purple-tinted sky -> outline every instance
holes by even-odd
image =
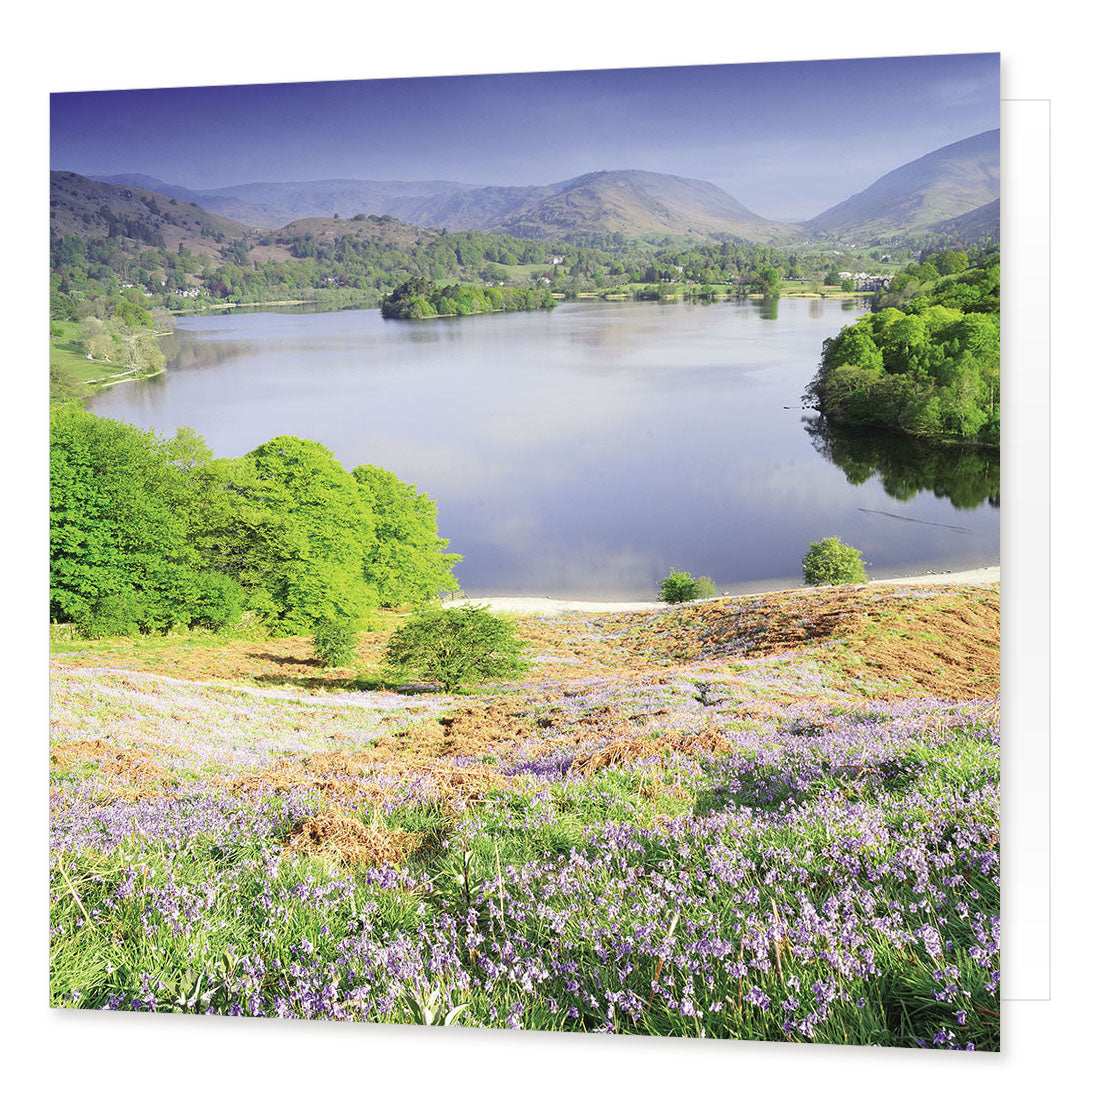
[[[871,184],[878,176],[935,148],[999,126],[999,54],[987,54],[346,82],[255,85],[56,94],[51,97],[51,167],[92,175],[138,172],[199,190],[257,181],[348,179],[444,179],[487,184],[543,184],[600,169],[638,168],[709,180],[765,217],[809,217]]]

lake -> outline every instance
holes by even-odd
[[[382,465],[439,501],[439,531],[464,558],[456,574],[467,594],[646,598],[671,567],[713,577],[720,591],[747,591],[800,582],[800,560],[810,542],[834,534],[863,551],[871,577],[968,568],[999,563],[999,474],[996,451],[926,446],[890,436],[818,431],[800,396],[819,362],[821,343],[864,310],[838,301],[782,299],[770,316],[757,302],[564,304],[549,312],[513,313],[424,322],[384,321],[377,310],[318,313],[263,312],[181,319],[176,335],[165,341],[169,369],[162,376],[106,389],[91,404],[95,412],[168,433],[185,424],[195,429],[219,456],[240,455],[279,433],[319,440],[348,468],[363,463]]]

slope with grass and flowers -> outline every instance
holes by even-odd
[[[579,613],[519,621],[530,661],[523,678],[455,695],[387,681],[379,660],[396,615],[362,637],[356,669],[321,670],[298,639],[201,646],[189,638],[59,645],[52,676],[51,1003],[73,1007],[403,1022],[991,1050],[999,1048],[998,587],[873,585],[748,597],[628,613]]]

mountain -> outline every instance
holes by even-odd
[[[204,193],[169,183],[141,173],[124,173],[110,176],[90,176],[86,178],[120,187],[138,188],[177,199],[178,201],[191,202],[203,207]]]
[[[175,252],[181,244],[194,253],[206,253],[218,259],[222,256],[222,243],[245,237],[251,232],[246,226],[201,208],[192,202],[136,186],[122,186],[96,181],[71,172],[50,171],[50,225],[52,234],[59,236],[71,233],[86,239],[93,237],[114,237],[150,247],[163,247]]]
[[[882,236],[919,229],[968,213],[1000,198],[1000,130],[993,129],[943,147],[887,173],[864,190],[802,224],[808,230],[825,236]]]
[[[477,230],[537,238],[567,238],[576,234],[672,235],[707,239],[717,235],[730,235],[761,242],[785,241],[802,232],[795,227],[761,218],[714,184],[648,171],[624,170],[595,172],[544,186],[484,186],[437,180],[415,181],[325,180],[306,182],[251,183],[197,192],[138,174],[101,177],[107,183],[140,187],[179,198],[252,227],[276,228],[304,219],[363,214],[390,215],[408,223],[456,231]]]
[[[101,182],[140,187],[196,203],[206,209],[255,228],[280,228],[294,221],[315,217],[331,218],[335,213],[346,219],[358,213],[390,215],[407,219],[408,213],[424,200],[444,201],[465,191],[477,189],[477,185],[448,181],[384,181],[332,179],[303,182],[260,182],[199,191],[181,187],[140,174],[91,177]]]
[[[950,238],[955,247],[965,247],[989,237],[999,237],[1000,225],[1000,198],[959,216],[929,225],[924,232]]]
[[[799,232],[794,227],[760,217],[717,186],[703,181],[639,170],[597,171],[550,186],[548,195],[532,194],[520,207],[490,226],[491,230],[521,237],[566,238],[579,233],[639,235],[656,234],[705,238],[726,234],[758,242],[788,240]]]

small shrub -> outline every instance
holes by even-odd
[[[346,617],[325,622],[316,627],[313,637],[314,654],[324,667],[347,667],[354,662],[357,652],[357,633],[355,621]]]
[[[385,662],[388,668],[398,675],[414,676],[439,683],[444,691],[451,692],[462,686],[521,672],[526,667],[522,657],[524,645],[515,635],[515,623],[492,614],[485,605],[470,605],[459,608],[430,607],[418,612],[392,635],[387,646]]]
[[[80,636],[88,640],[109,637],[132,636],[139,633],[145,610],[142,600],[131,588],[115,593],[110,593],[100,597],[95,603],[82,609],[73,616]]]
[[[816,586],[867,583],[867,577],[860,551],[841,542],[838,537],[833,536],[812,544],[802,560],[804,584]]]
[[[702,576],[695,578],[690,573],[670,570],[669,576],[660,583],[660,598],[666,603],[678,603],[713,596],[717,592],[714,583],[709,577]]]

